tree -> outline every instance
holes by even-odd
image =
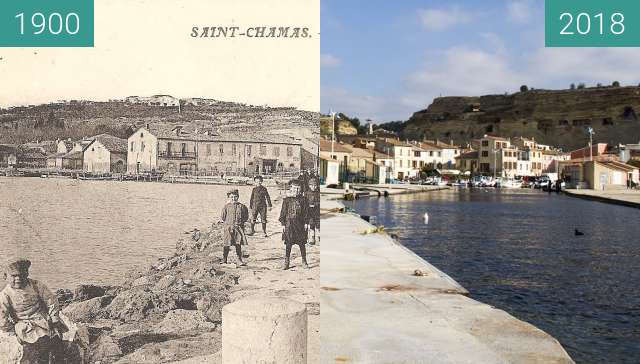
[[[520,87],[520,92],[526,92],[528,91],[528,87],[527,85],[523,85],[521,86]]]
[[[584,89],[586,87],[584,83],[579,83],[577,86],[578,89]]]
[[[571,90],[575,90],[576,89],[576,85],[573,83],[571,83],[570,88]]]
[[[597,86],[595,87],[601,88],[603,86],[602,83],[597,83]]]
[[[620,87],[620,82],[618,81],[613,81],[612,86],[613,87]]]

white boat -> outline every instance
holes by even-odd
[[[504,179],[500,181],[500,187],[503,188],[522,188],[522,184],[523,184],[521,180],[509,179]]]

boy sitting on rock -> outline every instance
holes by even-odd
[[[44,284],[28,278],[31,262],[26,259],[17,259],[9,262],[6,273],[8,284],[0,293],[0,330],[11,334],[15,334],[18,340],[23,346],[24,351],[22,362],[31,363],[62,363],[64,351],[62,341],[62,334],[68,330],[59,317],[59,306],[56,298]]]
[[[247,243],[246,237],[244,231],[244,226],[249,217],[249,213],[247,207],[243,204],[239,202],[239,193],[237,189],[227,192],[228,202],[224,207],[221,214],[221,219],[219,223],[223,224],[224,241],[223,254],[223,263],[227,264],[228,255],[231,246],[234,246],[237,254],[239,265],[244,267],[246,264],[242,258],[242,254],[241,245],[246,245]]]

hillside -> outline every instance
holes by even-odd
[[[335,129],[336,135],[354,135],[358,134],[358,130],[352,124],[349,120],[337,119],[335,122]],[[332,129],[332,118],[329,116],[322,116],[320,119],[320,125],[321,135],[329,137],[332,135],[331,127]]]
[[[96,102],[86,101],[70,104],[50,104],[4,109],[0,109],[0,143],[21,143],[38,140],[50,140],[71,138],[75,140],[92,135],[107,133],[124,138],[128,137],[136,128],[147,123],[162,122],[181,124],[196,123],[200,126],[229,131],[271,131],[298,128],[312,129],[315,134],[319,132],[319,114],[286,107],[261,107],[225,102],[220,102],[213,105],[201,106],[183,105],[179,112],[178,107],[164,107],[122,102]]]
[[[621,143],[637,143],[640,139],[640,121],[636,113],[640,111],[640,87],[600,87],[571,90],[538,90],[522,92],[509,95],[490,95],[474,97],[446,97],[436,98],[428,108],[417,112],[406,122],[403,132],[404,137],[452,140],[457,143],[463,143],[488,133],[508,137],[523,136],[532,138],[541,143],[559,146],[568,150],[582,147],[588,142],[589,136],[586,130],[590,126],[595,130],[594,142]]]

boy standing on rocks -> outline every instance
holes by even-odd
[[[293,245],[298,245],[300,249],[304,269],[309,267],[306,258],[306,249],[305,245],[307,240],[307,232],[305,228],[307,209],[307,203],[301,192],[301,184],[299,180],[292,180],[290,186],[289,195],[283,199],[282,207],[279,220],[284,227],[283,238],[285,246],[285,257],[284,270],[289,269],[291,249]]]
[[[247,243],[246,237],[244,231],[244,225],[247,221],[249,216],[247,207],[243,204],[239,202],[239,193],[237,189],[227,192],[228,202],[224,207],[221,214],[221,222],[223,225],[224,236],[223,259],[223,263],[227,264],[228,255],[231,246],[234,246],[237,254],[239,265],[244,267],[246,264],[242,258],[242,254],[241,245],[246,245]]]
[[[250,200],[251,218],[250,232],[249,235],[254,235],[255,233],[254,227],[256,223],[256,219],[259,213],[263,232],[265,238],[268,237],[266,230],[267,218],[267,207],[270,211],[272,207],[271,199],[267,190],[262,184],[263,180],[262,176],[258,175],[253,178],[256,185],[257,186],[253,188]]]
[[[63,353],[62,334],[68,330],[59,317],[59,308],[57,299],[45,285],[36,280],[28,279],[31,262],[26,259],[17,259],[9,262],[6,273],[8,284],[0,293],[0,330],[15,335],[24,348],[22,360],[29,363],[60,363],[64,360]]]

